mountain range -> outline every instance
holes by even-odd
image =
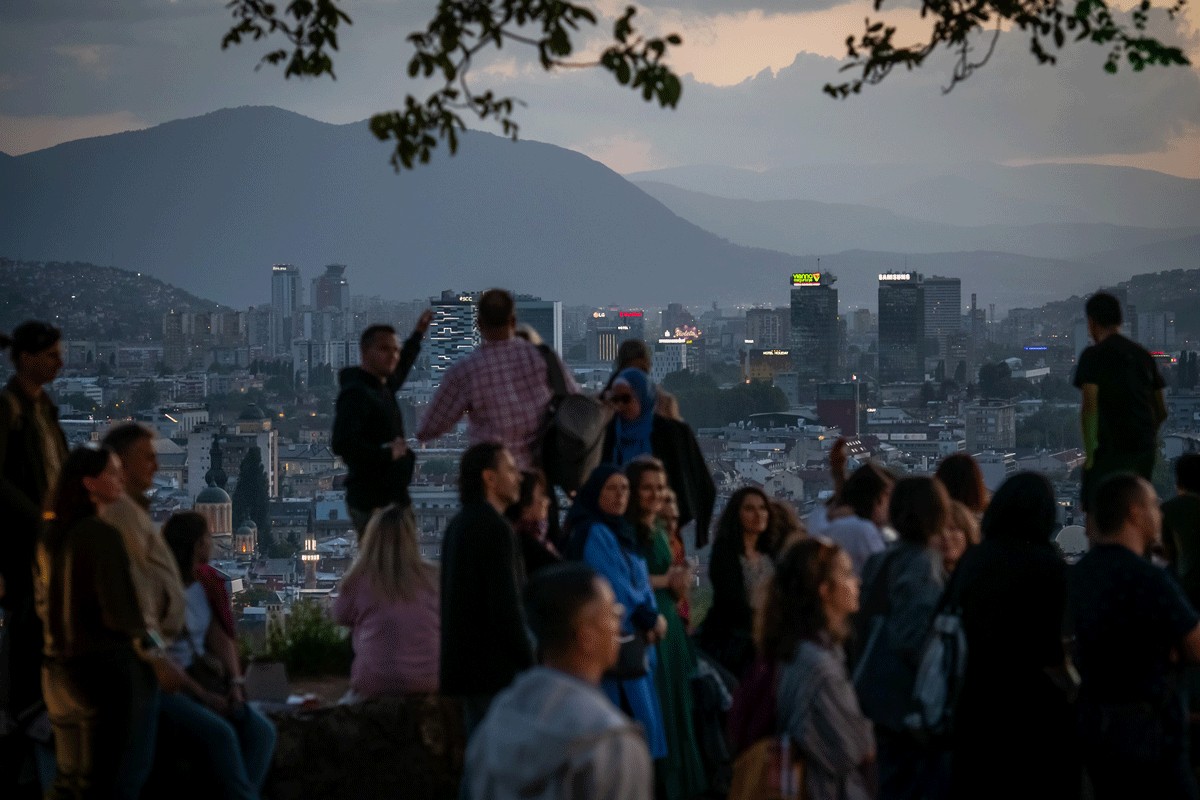
[[[721,167],[682,167],[622,177],[596,161],[562,147],[469,132],[453,159],[443,151],[415,171],[394,174],[387,164],[388,147],[372,139],[364,124],[330,125],[275,108],[249,107],[219,111],[138,131],[72,142],[19,157],[0,157],[0,256],[27,261],[91,261],[139,271],[236,308],[269,301],[269,264],[296,263],[311,278],[327,263],[346,263],[353,293],[401,299],[497,285],[570,303],[644,305],[786,301],[789,273],[821,267],[838,275],[843,307],[875,306],[876,273],[904,268],[963,278],[963,292],[1002,309],[1090,291],[1140,272],[1200,267],[1200,182],[1147,171],[1086,165],[840,165],[759,172]]]
[[[168,123],[145,130],[72,142],[0,162],[1,255],[24,260],[93,261],[146,272],[189,291],[239,307],[268,301],[271,263],[295,263],[310,277],[326,263],[346,263],[353,292],[401,299],[501,284],[518,291],[579,303],[700,303],[727,296],[763,297],[800,263],[793,255],[734,245],[681,219],[608,168],[573,151],[534,142],[513,142],[483,133],[467,133],[455,158],[441,154],[417,170],[396,175],[387,165],[388,148],[372,138],[364,124],[330,125],[274,108],[239,108]]]

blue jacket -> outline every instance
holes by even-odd
[[[657,613],[657,607],[646,564],[635,548],[623,546],[614,533],[603,524],[594,523],[589,530],[583,553],[584,561],[610,582],[617,600],[626,610],[622,623],[623,634],[635,631],[632,619],[637,609],[650,609]],[[667,746],[659,699],[655,687],[653,674],[656,664],[654,649],[650,648],[650,672],[641,678],[625,681],[603,680],[602,688],[614,704],[620,708],[622,692],[635,719],[643,726],[652,758],[657,759],[667,756]]]

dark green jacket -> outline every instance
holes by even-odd
[[[43,454],[36,414],[44,415],[64,461],[67,450],[66,441],[58,424],[58,409],[46,396],[35,402],[16,385],[14,378],[0,393],[0,532],[0,572],[6,583],[5,607],[13,608],[15,603],[32,596],[32,565],[37,535],[41,527],[43,507],[52,488],[47,486]]]

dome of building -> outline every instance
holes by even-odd
[[[215,505],[220,504],[231,504],[231,499],[228,493],[222,489],[216,486],[211,485],[203,489],[195,498],[195,504]]]
[[[238,418],[239,421],[246,421],[255,422],[267,420],[268,416],[258,405],[251,403],[242,411]]]
[[[247,518],[239,527],[236,532],[239,535],[251,535],[257,533],[257,524],[252,520]]]

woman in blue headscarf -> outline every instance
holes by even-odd
[[[568,557],[584,561],[610,582],[617,600],[625,609],[622,627],[622,635],[641,634],[651,645],[665,636],[667,624],[658,611],[646,563],[640,554],[633,529],[624,517],[629,502],[629,483],[619,467],[606,464],[596,468],[578,492],[565,522],[569,536]],[[627,680],[603,679],[602,688],[614,704],[625,711],[643,726],[652,758],[661,759],[667,756],[667,745],[660,704],[654,682],[655,654],[653,647],[648,647],[649,671],[643,677]]]
[[[670,487],[676,495],[681,529],[694,519],[696,548],[706,546],[716,493],[714,484],[692,430],[685,422],[655,413],[656,390],[647,373],[640,369],[632,367],[620,371],[613,381],[607,397],[615,412],[607,430],[602,450],[604,460],[619,465],[626,465],[639,456],[649,454],[663,462]]]
[[[609,400],[615,407],[614,421],[615,429],[615,439],[611,459],[613,464],[624,466],[640,455],[647,455],[652,453],[651,434],[653,426],[656,397],[655,388],[646,373],[636,368],[628,368],[619,372],[609,392]]]

